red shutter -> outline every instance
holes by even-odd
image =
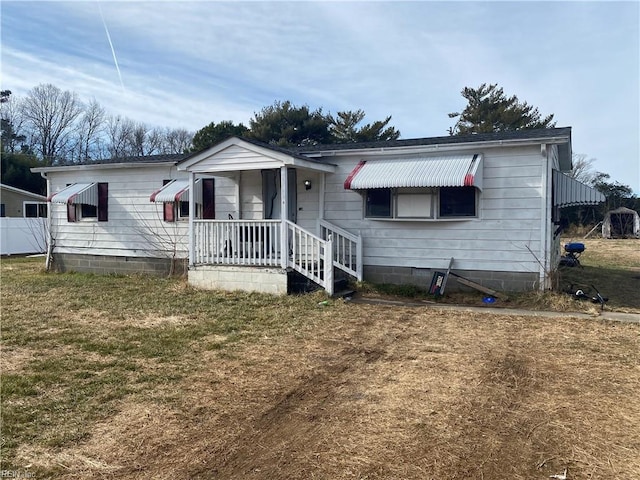
[[[169,222],[173,222],[175,221],[174,208],[174,203],[166,202],[163,205],[163,217],[164,221]]]
[[[76,222],[76,208],[75,204],[67,203],[67,218],[68,222]]]
[[[167,222],[173,222],[175,221],[175,217],[174,212],[175,211],[173,203],[172,203],[167,202],[163,203],[163,220]],[[163,186],[165,186],[173,180],[168,179],[164,179],[166,180],[163,180]]]
[[[108,183],[98,183],[98,199],[97,216],[99,222],[104,222],[108,221]]]
[[[201,179],[202,185],[202,206],[203,204],[202,217],[204,219],[215,219],[215,197],[214,178]]]

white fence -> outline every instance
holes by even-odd
[[[0,255],[7,255],[45,253],[47,246],[47,218],[18,218],[4,217],[0,219]]]

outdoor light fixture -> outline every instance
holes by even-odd
[[[306,190],[310,190],[312,185],[311,182],[311,180],[306,180],[305,179],[304,184]]]

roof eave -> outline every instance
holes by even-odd
[[[311,152],[302,152],[303,156],[314,158],[341,155],[382,155],[386,154],[393,155],[405,153],[426,152],[431,152],[435,151],[439,152],[450,151],[471,150],[480,147],[486,148],[510,146],[528,146],[544,144],[565,144],[570,142],[570,136],[565,135],[561,136],[556,136],[521,139],[511,139],[454,143],[442,143],[406,146],[396,146],[350,149],[344,149],[326,150]]]
[[[141,162],[103,163],[76,165],[50,166],[48,167],[35,167],[30,169],[32,173],[44,173],[64,171],[77,171],[88,170],[111,169],[134,168],[147,168],[170,165],[175,166],[178,162],[174,160],[169,161],[153,162]]]

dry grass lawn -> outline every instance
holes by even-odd
[[[568,479],[640,479],[640,325],[567,318],[538,318],[416,308],[366,305],[337,301],[320,307],[321,296],[285,297],[197,292],[177,280],[43,274],[33,261],[2,260],[2,357],[3,469],[30,472],[38,478],[83,479],[121,478],[134,479],[544,479],[568,469]]]

